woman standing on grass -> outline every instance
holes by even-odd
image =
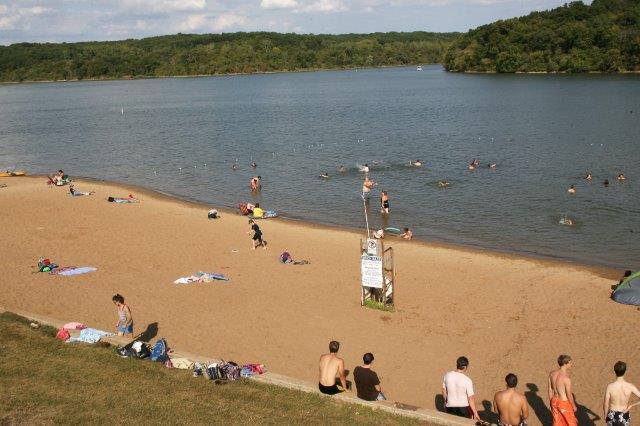
[[[118,336],[123,336],[127,334],[133,335],[133,322],[131,312],[129,306],[125,304],[124,298],[121,294],[117,294],[112,297],[113,303],[117,306],[118,321],[116,325],[117,331]]]

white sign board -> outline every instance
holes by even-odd
[[[382,258],[378,256],[362,255],[361,260],[361,276],[362,286],[364,287],[383,288],[383,271]]]
[[[367,253],[372,256],[377,256],[378,254],[378,244],[379,244],[377,240],[369,238],[368,240],[367,238]]]

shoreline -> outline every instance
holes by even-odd
[[[411,240],[414,244],[422,245],[428,248],[436,248],[457,251],[461,251],[472,254],[483,254],[505,259],[521,259],[540,263],[544,265],[562,266],[579,269],[586,269],[603,278],[618,280],[624,270],[610,266],[589,263],[548,255],[517,251],[502,250],[495,248],[461,244],[462,243],[433,240],[426,240],[416,237]],[[139,193],[166,200],[181,203],[188,206],[206,209],[214,208],[222,213],[245,217],[238,214],[238,210],[231,207],[218,205],[214,203],[207,203],[176,194],[165,192],[141,185],[84,176],[79,176],[73,180],[78,181],[94,182],[114,186],[122,186],[133,189]],[[316,222],[298,218],[279,215],[280,216],[268,220],[286,223],[291,222],[315,229],[342,231],[357,234],[360,238],[364,238],[365,229],[352,226]],[[385,242],[398,242],[397,237],[385,238]],[[46,175],[30,175],[29,178],[36,177],[46,177]]]
[[[0,85],[15,85],[26,84],[49,83],[76,83],[85,81],[92,82],[127,81],[163,79],[182,78],[204,78],[219,77],[242,76],[260,75],[305,73],[322,72],[358,70],[371,70],[395,68],[415,67],[419,65],[427,66],[436,65],[443,65],[439,63],[422,63],[418,64],[409,64],[387,65],[367,67],[321,68],[315,68],[292,70],[259,71],[243,73],[198,74],[186,75],[147,76],[127,76],[117,77],[76,79],[56,80],[35,80],[13,81],[1,81]]]

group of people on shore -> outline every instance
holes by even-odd
[[[578,408],[573,397],[573,385],[570,373],[573,365],[571,355],[560,355],[557,360],[558,367],[548,375],[548,394],[553,426],[578,426],[576,414]],[[445,405],[445,411],[450,414],[475,420],[480,420],[476,405],[473,383],[468,375],[469,361],[467,357],[461,355],[456,361],[456,369],[445,373],[442,384],[442,395]],[[606,386],[603,404],[603,414],[607,426],[630,426],[630,411],[634,406],[640,405],[640,389],[625,380],[627,366],[625,362],[617,361],[613,368],[616,379]],[[498,417],[498,426],[525,426],[529,417],[529,406],[525,395],[517,390],[518,378],[514,373],[508,373],[505,378],[505,388],[495,393],[492,406]],[[321,355],[319,365],[319,391],[325,394],[332,395],[351,391],[347,381],[344,360],[337,355],[340,345],[338,341],[330,341],[329,346],[329,353]],[[368,401],[385,400],[379,377],[371,368],[374,357],[370,352],[363,355],[363,365],[354,368],[354,380],[358,397]],[[635,402],[629,402],[634,394],[639,400]]]

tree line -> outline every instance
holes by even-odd
[[[444,56],[444,67],[450,71],[465,71],[511,73],[516,72],[563,72],[576,73],[596,71],[611,72],[640,71],[640,0],[593,0],[590,6],[577,1],[549,11],[531,13],[524,17],[498,21],[472,30],[455,40]]]
[[[20,43],[0,47],[0,81],[9,82],[55,80],[107,79],[145,77],[206,75],[362,67],[373,67],[441,62],[443,55],[458,33],[431,33],[427,32],[330,35],[306,35],[263,32],[243,33],[221,34],[182,34],[118,41],[65,43]]]

